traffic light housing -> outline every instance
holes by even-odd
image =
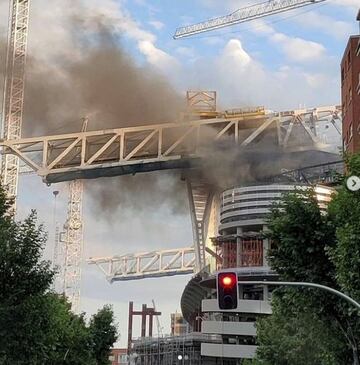
[[[231,309],[236,309],[238,305],[238,285],[237,274],[234,272],[224,272],[217,274],[217,288],[218,304],[220,309],[228,310]]]

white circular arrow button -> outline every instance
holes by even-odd
[[[359,190],[360,188],[360,178],[357,176],[351,176],[347,179],[346,183],[347,187],[350,191],[354,191],[354,192]]]

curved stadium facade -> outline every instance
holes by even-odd
[[[271,289],[263,285],[239,285],[238,291],[239,295],[238,301],[240,310],[221,312],[218,307],[216,298],[215,279],[217,272],[230,269],[237,271],[239,280],[247,281],[256,280],[276,280],[277,274],[269,268],[266,258],[271,243],[262,233],[267,230],[266,222],[267,216],[274,203],[279,203],[284,193],[308,190],[310,185],[298,184],[279,183],[275,184],[262,184],[251,186],[240,186],[225,190],[220,196],[218,236],[212,239],[216,255],[215,268],[212,272],[202,272],[190,280],[182,294],[181,305],[184,317],[191,325],[195,332],[201,332],[204,337],[200,345],[201,363],[206,364],[218,363],[235,364],[239,363],[240,359],[250,359],[254,357],[256,350],[256,334],[255,323],[257,315],[271,315]],[[324,186],[315,186],[315,193],[321,209],[325,210],[334,190]]]

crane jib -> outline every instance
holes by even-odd
[[[326,1],[327,0],[273,0],[257,4],[239,9],[232,13],[227,15],[215,18],[199,23],[178,28],[175,33],[173,38],[176,39],[190,36],[196,34],[205,32],[236,24],[279,13],[314,4]]]

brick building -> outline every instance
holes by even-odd
[[[171,335],[176,336],[181,336],[185,335],[190,332],[190,327],[188,323],[183,317],[181,313],[171,313]]]
[[[343,140],[343,150],[350,153],[360,152],[360,35],[354,35],[350,37],[341,62],[341,94],[342,100],[343,122],[342,128]],[[360,22],[360,9],[356,19]]]
[[[115,348],[111,350],[111,354],[109,357],[110,362],[111,360],[111,365],[126,365],[130,362],[128,362],[127,349],[123,348]]]

